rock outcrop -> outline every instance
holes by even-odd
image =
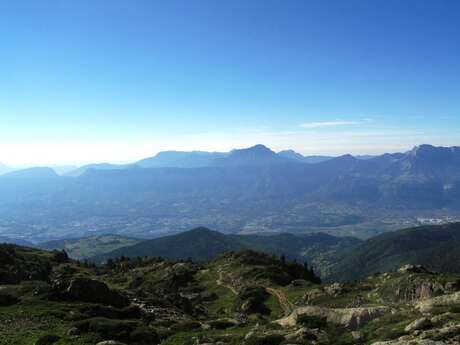
[[[408,335],[400,337],[400,338],[388,341],[381,341],[372,343],[372,345],[405,345],[409,344],[414,345],[437,345],[456,344],[460,344],[460,325],[452,325],[441,328],[429,330],[420,332],[416,332],[412,335]]]
[[[343,326],[352,329],[356,329],[364,324],[381,316],[390,311],[389,307],[370,307],[348,308],[329,308],[314,306],[307,306],[298,308],[292,312],[289,316],[275,321],[275,322],[284,327],[293,327],[297,325],[302,316],[307,316],[320,318],[324,318],[327,322]]]
[[[412,332],[417,330],[421,330],[429,328],[432,326],[432,321],[431,323],[430,319],[425,318],[421,318],[414,321],[405,327],[405,331],[408,332]]]
[[[76,278],[71,280],[65,292],[65,296],[70,299],[75,300],[93,303],[99,303],[116,307],[124,307],[130,304],[128,299],[116,291],[109,289],[105,283],[95,280],[87,278]]]
[[[399,274],[400,273],[431,273],[432,275],[432,272],[420,265],[415,265],[407,264],[398,269]]]
[[[444,295],[428,299],[418,302],[415,306],[420,312],[424,313],[428,313],[432,310],[437,307],[450,306],[454,304],[460,304],[460,291],[452,294]]]

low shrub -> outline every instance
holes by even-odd
[[[60,337],[56,335],[43,335],[45,336],[41,336],[35,343],[35,345],[50,345],[55,343],[60,340]]]
[[[327,327],[327,322],[326,318],[322,318],[314,316],[304,315],[299,315],[297,319],[297,322],[308,328],[315,329],[323,329]]]

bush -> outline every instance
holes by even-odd
[[[460,313],[460,305],[454,305],[449,308],[449,312],[454,313]]]
[[[49,345],[53,344],[59,340],[60,338],[59,336],[55,335],[43,335],[45,336],[41,336],[35,343],[35,345]]]
[[[236,325],[235,321],[233,321],[226,319],[218,319],[216,320],[212,320],[207,323],[212,329],[218,329],[222,330],[223,329],[227,329],[233,327],[237,326]]]
[[[155,331],[143,326],[141,326],[137,328],[130,334],[130,341],[132,341],[143,344],[147,344],[151,345],[160,343],[159,342],[159,337],[157,333]]]
[[[130,306],[123,308],[117,308],[99,305],[91,305],[87,306],[82,306],[79,310],[80,313],[86,316],[85,318],[102,317],[110,319],[139,319],[142,313],[139,307],[135,306]]]
[[[239,293],[238,298],[236,302],[236,308],[242,312],[246,314],[253,314],[258,313],[264,315],[269,315],[272,311],[264,304],[270,296],[264,287],[254,286],[252,287],[248,287]]]
[[[284,340],[284,337],[280,335],[275,334],[271,334],[269,335],[255,336],[255,335],[248,338],[245,342],[246,345],[277,345],[281,344]]]
[[[80,333],[92,333],[96,334],[103,339],[111,339],[120,341],[133,342],[141,344],[145,343],[151,345],[159,343],[159,338],[156,332],[147,328],[143,325],[135,321],[115,320],[99,317],[76,322],[75,326]]]
[[[315,329],[323,329],[327,327],[327,323],[326,318],[322,318],[314,316],[304,315],[299,315],[297,319],[297,322],[308,328]]]
[[[170,327],[173,332],[185,332],[190,331],[201,328],[201,324],[199,322],[195,321],[182,321],[184,322],[177,323],[175,324]]]
[[[11,295],[5,294],[0,294],[0,306],[10,306],[19,303],[20,300],[16,297]]]
[[[125,340],[129,340],[131,333],[138,327],[138,323],[130,321],[114,320],[98,317],[81,321],[76,323],[75,326],[81,333],[94,333],[105,339]]]

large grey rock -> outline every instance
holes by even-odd
[[[446,306],[450,306],[454,304],[460,304],[460,291],[452,294],[444,295],[428,299],[418,302],[415,306],[420,312],[424,313],[428,313],[432,310],[437,307]]]
[[[311,332],[308,328],[304,327],[303,327],[292,333],[286,335],[285,338],[287,341],[302,342],[308,340],[317,340],[317,339],[316,335]]]
[[[443,341],[437,341],[426,339],[416,339],[408,340],[404,338],[400,339],[388,341],[375,342],[371,344],[374,345],[409,345],[407,344],[414,345],[445,345],[447,344]]]
[[[109,305],[117,307],[124,307],[130,304],[128,299],[117,292],[117,291],[109,289],[105,283],[95,280],[87,278],[76,278],[71,280],[65,292],[68,298],[75,300],[94,303],[100,303],[105,305]]]
[[[407,264],[398,269],[399,274],[400,273],[432,273],[424,267],[420,265],[415,265]]]
[[[373,343],[372,345],[408,345],[406,344],[415,345],[434,345],[459,344],[460,329],[460,325],[453,325],[445,327],[442,328],[432,329],[420,332],[420,331],[415,332],[410,336],[407,335],[394,340],[388,341],[381,341]]]
[[[366,323],[381,316],[390,311],[389,307],[370,307],[348,308],[329,308],[314,306],[307,306],[298,308],[292,312],[289,316],[275,321],[274,322],[284,327],[293,327],[297,325],[299,317],[304,315],[314,317],[325,318],[328,322],[346,327],[354,330]]]
[[[429,319],[425,318],[421,318],[414,321],[405,327],[405,331],[408,332],[412,332],[417,330],[421,330],[429,328],[432,326],[432,322]]]

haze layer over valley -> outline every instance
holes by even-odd
[[[407,152],[361,157],[346,155],[335,157],[305,157],[292,151],[275,152],[262,145],[228,152],[165,152],[128,165],[99,164],[81,167],[58,175],[53,169],[44,167],[13,171],[0,176],[0,236],[11,239],[35,242],[107,233],[127,235],[140,238],[152,238],[204,226],[226,233],[240,234],[289,232],[296,233],[326,232],[334,235],[366,238],[385,231],[423,224],[436,224],[460,220],[460,148],[420,145]]]

